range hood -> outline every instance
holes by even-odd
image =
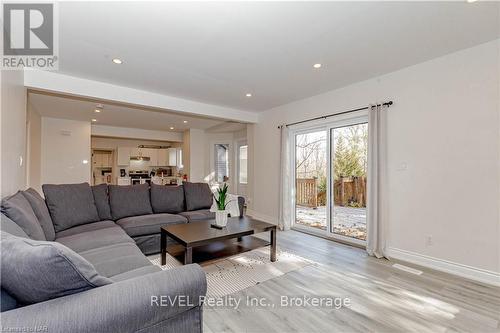
[[[135,161],[150,161],[150,157],[142,156],[130,156],[130,160]]]

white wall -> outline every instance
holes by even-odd
[[[253,139],[253,181],[250,208],[255,214],[276,222],[278,215],[279,153],[279,132],[277,125],[354,108],[378,101],[393,100],[395,104],[388,111],[388,246],[395,253],[417,254],[421,258],[435,259],[444,265],[448,261],[465,270],[471,267],[486,274],[500,271],[499,174],[499,62],[499,41],[495,41],[439,58],[370,80],[269,110],[261,114],[260,122],[248,133]],[[426,246],[426,239],[431,234],[435,245]],[[407,163],[407,171],[397,171],[400,163]]]
[[[182,145],[181,143],[175,142],[162,141],[150,140],[128,139],[124,138],[115,138],[101,137],[91,136],[91,147],[95,149],[113,149],[115,150],[119,147],[136,147],[140,145],[156,145],[176,147],[181,147]]]
[[[207,182],[211,184],[215,183],[214,179],[215,175],[214,164],[214,160],[215,156],[214,149],[215,144],[229,144],[229,165],[230,171],[229,191],[232,193],[237,193],[237,187],[236,180],[237,174],[236,165],[237,165],[235,148],[237,140],[247,139],[246,129],[234,132],[228,132],[214,133],[196,129],[191,129],[188,131],[184,132],[183,145],[184,167],[184,173],[188,174],[189,181],[196,182]]]
[[[43,184],[79,183],[91,181],[91,127],[90,122],[79,121],[42,117],[42,137],[41,180]],[[83,161],[89,162],[84,165]]]
[[[182,155],[183,161],[183,174],[184,174],[188,175],[188,179],[190,179],[190,130],[183,131]]]
[[[164,131],[154,130],[150,130],[137,128],[115,127],[116,126],[99,125],[93,124],[91,128],[91,132],[93,136],[111,137],[118,138],[123,138],[145,140],[165,141],[174,142],[182,142],[183,133],[179,132]]]
[[[28,178],[28,186],[33,188],[42,194],[41,167],[41,150],[42,128],[42,118],[28,103],[27,130],[27,158],[26,158]]]
[[[26,90],[23,84],[23,71],[11,70],[6,71],[0,71],[1,83],[1,183],[0,185],[2,198],[26,187],[26,169],[25,165],[26,147]]]
[[[208,154],[206,151],[206,138],[204,130],[196,129],[190,129],[189,132],[189,181],[194,182],[204,182],[206,175],[206,169]],[[187,162],[183,163],[186,164]]]

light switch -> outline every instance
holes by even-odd
[[[408,167],[406,162],[402,162],[398,165],[397,170],[398,171],[406,171]]]

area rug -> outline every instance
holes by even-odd
[[[270,262],[270,247],[266,246],[243,253],[228,257],[202,266],[207,275],[207,296],[214,297],[222,297],[242,290],[268,280],[315,263],[311,261],[281,249],[277,248],[277,262]],[[167,254],[166,265],[160,265],[161,261],[159,255],[151,256],[148,257],[151,262],[165,270],[183,265],[175,258]]]

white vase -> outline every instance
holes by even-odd
[[[224,227],[227,225],[228,213],[226,210],[217,210],[216,213],[216,225],[223,227]]]

